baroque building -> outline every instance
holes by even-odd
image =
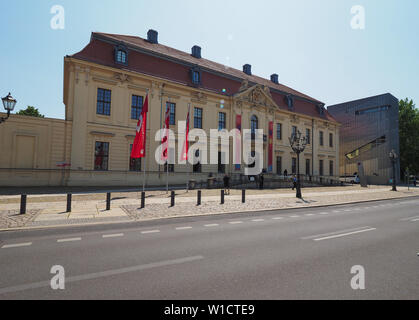
[[[53,119],[35,119],[14,115],[7,123],[0,125],[0,148],[5,151],[0,156],[0,168],[1,185],[6,185],[131,186],[141,185],[143,177],[142,170],[147,170],[147,185],[164,185],[166,181],[165,168],[155,162],[155,151],[161,143],[155,140],[156,132],[162,128],[166,107],[170,108],[170,124],[178,142],[179,136],[177,122],[186,120],[189,106],[191,129],[196,128],[204,129],[209,134],[210,129],[262,129],[264,133],[263,156],[263,167],[266,174],[278,175],[295,173],[297,165],[297,156],[291,149],[288,138],[297,130],[308,137],[309,143],[304,153],[300,157],[300,173],[312,176],[339,176],[339,123],[328,113],[322,102],[281,84],[276,73],[268,80],[252,74],[252,66],[246,63],[240,71],[203,58],[201,48],[195,45],[189,54],[158,43],[158,32],[149,30],[146,38],[92,32],[90,43],[80,52],[64,57],[64,88],[65,120]],[[169,184],[180,184],[186,182],[188,176],[197,180],[204,179],[210,174],[214,176],[243,174],[245,165],[222,164],[221,160],[226,156],[219,151],[219,164],[169,165]],[[140,161],[130,160],[130,152],[135,136],[137,123],[147,93],[149,98],[146,159]],[[233,151],[230,144],[230,160]],[[173,154],[179,150],[168,150]]]

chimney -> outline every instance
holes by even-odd
[[[158,32],[154,30],[150,29],[147,34],[147,39],[149,42],[154,44],[158,44]]]
[[[271,81],[276,84],[279,84],[278,75],[279,74],[272,74],[271,77]]]
[[[249,64],[245,64],[243,67],[243,72],[247,74],[248,75],[252,75],[251,70],[251,65]]]
[[[200,47],[196,45],[192,47],[192,56],[196,58],[201,59],[201,47]]]

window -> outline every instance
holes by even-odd
[[[219,113],[219,119],[218,124],[219,122],[218,129],[221,130],[226,129],[226,113],[220,112]]]
[[[297,132],[298,130],[296,126],[292,126],[292,136],[298,135],[297,134]]]
[[[128,51],[126,47],[122,45],[117,45],[115,48],[114,55],[115,53],[114,57],[115,61],[117,64],[128,65]]]
[[[281,175],[282,173],[282,157],[278,156],[276,160],[277,172],[278,175]]]
[[[278,123],[277,126],[277,138],[278,140],[282,140],[282,124]]]
[[[335,162],[331,161],[329,163],[329,174],[330,176],[334,176],[334,163]]]
[[[169,164],[169,166],[167,169],[167,161],[164,165],[164,170],[166,173],[168,169],[168,172],[173,173],[174,171],[174,164]]]
[[[123,49],[118,49],[116,55],[116,62],[122,64],[127,64],[127,55],[126,51],[122,50]]]
[[[307,144],[310,145],[311,143],[311,131],[310,129],[306,129],[306,134]]]
[[[139,120],[142,110],[143,104],[143,97],[141,96],[132,95],[131,117],[131,119]]]
[[[310,167],[311,162],[310,159],[306,159],[306,175],[309,176],[311,175],[311,165]]]
[[[195,67],[191,69],[191,80],[193,84],[198,85],[201,83],[201,70],[197,67]]]
[[[253,115],[251,118],[251,133],[254,134],[256,133],[256,129],[257,130],[259,126],[258,125],[258,120],[257,116]]]
[[[169,109],[169,125],[176,125],[176,105],[175,103],[167,102],[167,106]]]
[[[296,174],[297,172],[297,158],[292,158],[292,174]]]
[[[193,172],[196,173],[201,173],[202,171],[202,167],[200,161],[199,161],[194,165],[193,166]],[[195,153],[195,159],[200,159],[200,152],[198,149]]]
[[[97,114],[110,116],[111,102],[111,90],[104,89],[98,88],[97,99]]]
[[[195,106],[194,111],[194,128],[197,128],[202,129],[202,125],[203,111],[201,108],[196,108]]]
[[[380,107],[376,107],[360,110],[355,112],[356,115],[361,115],[365,114],[378,112],[385,111],[389,110],[390,106],[382,106]]]
[[[334,145],[333,140],[333,135],[331,132],[329,135],[329,145],[332,149],[333,147],[333,143]]]
[[[104,171],[108,170],[109,147],[109,142],[96,142],[95,145],[95,153],[94,170],[100,171]]]
[[[324,146],[324,135],[323,131],[320,131],[319,134],[319,142],[320,146]]]
[[[129,171],[136,172],[140,172],[141,170],[141,159],[142,158],[136,159],[131,158],[131,154],[133,146],[133,144],[130,144],[130,152],[129,156],[130,160],[129,165]]]
[[[224,153],[220,152],[218,154],[218,173],[220,173],[224,174],[225,172],[225,164],[222,163],[222,161],[224,157],[223,158],[223,154]]]
[[[319,160],[319,175],[322,176],[324,175],[324,160]]]

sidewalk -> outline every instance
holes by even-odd
[[[303,189],[304,200],[295,199],[295,191],[281,189],[277,190],[248,190],[246,196],[246,204],[241,204],[241,190],[232,190],[230,195],[225,197],[225,205],[220,205],[220,190],[202,190],[202,206],[196,206],[197,196],[197,191],[176,191],[176,207],[170,208],[170,195],[160,191],[153,191],[147,192],[146,205],[145,209],[140,209],[140,194],[136,192],[128,193],[112,193],[111,211],[106,211],[106,194],[81,194],[73,196],[72,213],[66,213],[66,195],[38,195],[28,196],[27,214],[19,215],[20,196],[0,196],[0,230],[10,230],[31,228],[110,223],[118,223],[134,221],[144,221],[156,219],[189,216],[210,215],[251,211],[260,211],[308,207],[334,205],[366,201],[419,196],[419,188],[398,187],[398,192],[391,192],[388,186],[371,186],[366,190],[357,185],[349,187],[328,187]]]

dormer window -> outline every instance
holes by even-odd
[[[191,69],[191,80],[194,85],[199,85],[201,82],[201,70],[197,67],[195,67]]]
[[[288,107],[288,109],[291,109],[289,110],[293,109],[294,105],[293,97],[290,95],[285,96],[285,99],[284,99]]]
[[[118,64],[127,65],[128,63],[128,50],[123,46],[117,46],[115,49],[115,62]]]

